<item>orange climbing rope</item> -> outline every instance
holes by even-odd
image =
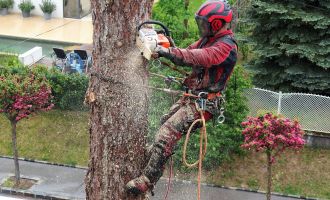
[[[202,162],[206,154],[207,150],[207,139],[206,124],[204,116],[204,112],[199,106],[196,102],[195,104],[196,108],[200,113],[201,118],[194,121],[188,130],[184,144],[183,149],[183,157],[182,155],[183,162],[186,166],[190,168],[195,167],[198,163],[198,200],[200,200],[201,192],[201,186],[202,166]],[[200,141],[199,154],[199,158],[196,162],[191,164],[187,162],[186,157],[187,147],[191,132],[193,128],[196,124],[202,122],[202,126],[200,134]]]

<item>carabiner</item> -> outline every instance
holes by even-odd
[[[154,67],[160,68],[162,65],[160,59],[152,59],[151,61],[151,65]]]
[[[199,98],[202,99],[207,99],[208,95],[208,92],[200,92],[198,95]]]
[[[223,124],[225,120],[225,116],[222,114],[217,118],[217,121],[219,124]]]

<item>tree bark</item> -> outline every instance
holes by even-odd
[[[271,151],[269,150],[267,150],[267,177],[267,200],[271,200],[271,195],[272,179],[272,173],[271,166],[272,168],[271,155]]]
[[[20,183],[20,172],[18,158],[17,140],[17,136],[16,131],[17,122],[15,120],[11,120],[12,136],[12,145],[14,157],[15,174],[15,184],[17,187]]]
[[[86,101],[90,106],[90,155],[89,168],[85,179],[86,185],[86,199],[96,200],[101,199],[122,200],[145,199],[145,196],[128,196],[125,190],[125,186],[128,181],[140,175],[145,165],[145,150],[147,130],[148,90],[147,92],[148,79],[146,67],[146,63],[135,45],[136,27],[142,22],[148,19],[151,13],[152,0],[91,0],[94,32],[93,41],[94,48],[93,55],[93,64],[89,86],[86,96]]]

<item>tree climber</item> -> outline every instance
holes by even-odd
[[[236,63],[237,57],[237,45],[234,39],[232,30],[229,29],[233,13],[229,4],[221,0],[208,0],[200,7],[195,16],[196,22],[198,26],[201,38],[196,42],[185,49],[171,47],[167,49],[159,45],[155,51],[159,57],[167,58],[177,65],[192,67],[192,73],[183,82],[186,92],[194,95],[207,94],[207,106],[204,114],[205,120],[212,119],[217,108],[215,104],[215,99],[219,97],[223,91]],[[150,151],[150,158],[148,163],[144,170],[142,175],[128,182],[126,188],[128,192],[136,194],[141,194],[153,189],[153,187],[163,174],[164,167],[167,161],[172,154],[174,147],[180,139],[187,131],[191,125],[196,119],[200,118],[200,114],[195,105],[195,100],[190,97],[184,96],[171,107],[169,113],[163,116],[161,120],[161,127],[156,135],[154,143]]]

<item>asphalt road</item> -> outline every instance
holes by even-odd
[[[47,196],[58,197],[70,199],[85,199],[84,185],[83,182],[86,171],[85,169],[73,168],[25,161],[20,161],[21,176],[25,178],[30,178],[38,180],[38,184],[35,185],[26,192]],[[214,187],[204,185],[202,188],[202,200],[264,200],[265,196],[264,194]],[[197,199],[197,186],[191,183],[182,181],[174,181],[171,185],[171,189],[167,200],[192,200]],[[14,175],[13,159],[4,158],[0,158],[0,184],[7,178]],[[154,189],[155,195],[149,199],[153,200],[163,200],[167,189],[167,179],[161,179],[159,183],[157,183],[155,190]],[[273,195],[272,200],[292,200],[297,198],[289,198]],[[0,200],[11,200],[9,199],[4,199],[9,197],[0,197]]]

